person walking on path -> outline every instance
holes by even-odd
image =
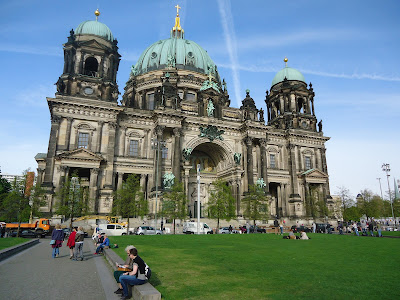
[[[313,229],[313,233],[317,232],[316,231],[316,224],[317,223],[313,222],[312,227]]]
[[[96,252],[93,254],[99,254],[100,250],[101,252],[103,248],[108,247],[110,246],[110,242],[107,235],[104,235],[104,241],[96,248]]]
[[[377,225],[378,237],[382,237],[382,225],[380,221],[377,223]]]
[[[358,228],[356,223],[353,223],[353,228],[356,235],[359,236]]]
[[[374,232],[373,234],[374,228],[374,222],[371,220],[368,225],[368,228],[370,233],[373,238],[374,236]]]
[[[145,264],[143,260],[138,256],[138,252],[136,248],[134,248],[129,250],[129,256],[133,261],[133,269],[131,272],[127,272],[120,276],[119,280],[123,288],[123,292],[122,297],[121,299],[125,300],[130,298],[129,292],[128,289],[128,285],[141,285],[145,283],[146,283],[147,279],[145,275]]]
[[[75,249],[74,256],[73,260],[78,260],[83,261],[83,248],[84,236],[83,227],[79,225],[78,230],[76,233],[75,240]]]
[[[62,247],[62,243],[64,239],[64,232],[61,228],[61,226],[60,224],[56,224],[55,227],[55,229],[53,229],[51,238],[52,240],[52,245],[51,245],[53,249],[52,252],[52,257],[55,258],[59,256],[59,248]]]
[[[70,252],[70,259],[72,259],[74,254],[75,242],[76,232],[76,228],[72,228],[72,230],[71,235],[70,233],[67,243],[68,248],[69,246]]]
[[[122,296],[123,290],[122,286],[118,278],[126,272],[126,270],[124,271],[121,269],[127,269],[132,270],[133,268],[133,259],[130,258],[130,253],[129,251],[134,248],[136,248],[132,245],[130,245],[125,248],[125,252],[127,253],[127,258],[123,266],[119,266],[117,262],[118,270],[114,271],[114,277],[119,286],[119,288],[113,293],[117,294],[121,294]]]
[[[279,227],[280,227],[280,235],[283,235],[283,224],[281,220]]]

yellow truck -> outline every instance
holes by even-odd
[[[45,218],[41,218],[34,223],[21,223],[20,226],[18,222],[10,223],[6,223],[6,230],[9,231],[18,230],[18,227],[20,227],[20,231],[28,229],[34,231],[38,237],[44,237],[49,234],[50,234],[51,225],[50,224],[50,220]]]

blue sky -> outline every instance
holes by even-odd
[[[301,71],[308,82],[312,82],[315,93],[316,117],[323,120],[323,134],[332,138],[326,145],[332,195],[341,186],[348,187],[354,196],[362,189],[367,188],[380,195],[378,177],[382,178],[382,190],[387,191],[386,177],[381,168],[382,163],[390,163],[392,169],[390,180],[393,189],[393,177],[400,179],[399,137],[400,111],[400,34],[400,1],[290,1],[240,0],[132,1],[45,1],[19,1],[0,1],[0,93],[1,97],[0,164],[2,173],[17,174],[28,168],[36,169],[35,155],[39,152],[47,152],[50,124],[50,117],[45,97],[54,97],[56,81],[63,71],[63,55],[62,44],[66,42],[71,28],[76,28],[82,21],[94,19],[94,10],[99,7],[101,14],[99,21],[107,24],[119,42],[121,61],[117,79],[122,93],[131,68],[145,48],[158,40],[168,38],[176,14],[175,4],[181,5],[181,24],[185,31],[185,38],[195,41],[205,49],[217,65],[221,76],[226,80],[232,106],[238,108],[247,88],[258,106],[265,110],[265,90],[269,90],[274,74],[284,67],[283,57],[288,56],[288,65]]]

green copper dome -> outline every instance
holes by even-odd
[[[278,83],[283,82],[285,78],[290,81],[290,80],[294,80],[301,81],[305,83],[306,83],[305,80],[304,76],[297,70],[286,66],[286,67],[278,72],[273,79],[272,82],[271,86],[273,86]]]
[[[97,21],[85,21],[80,24],[76,29],[75,31],[75,35],[91,34],[94,35],[101,37],[111,42],[113,42],[114,38],[110,29],[104,24],[96,20]]]
[[[132,68],[132,75],[136,76],[153,70],[164,69],[167,67],[175,67],[178,69],[190,70],[205,74],[213,73],[214,76],[219,79],[216,66],[208,54],[203,48],[193,41],[182,38],[171,37],[171,38],[159,41],[151,45],[142,53],[137,62]]]

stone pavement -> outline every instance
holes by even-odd
[[[91,239],[86,239],[83,246],[85,261],[74,261],[69,259],[69,250],[65,241],[60,249],[60,257],[52,259],[51,255],[52,249],[49,244],[50,238],[45,239],[41,239],[40,243],[11,257],[0,262],[0,298],[13,300],[20,299],[28,300],[41,299],[94,299],[98,300],[107,299],[119,299],[121,298],[113,293],[118,287],[113,276],[110,268],[103,256],[93,255],[95,249]]]

